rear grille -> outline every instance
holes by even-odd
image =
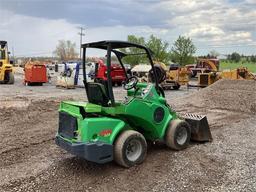
[[[63,112],[59,112],[59,128],[58,133],[65,138],[70,139],[74,138],[76,134],[77,128],[77,120],[76,118],[72,116],[67,113]]]

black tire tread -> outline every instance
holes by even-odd
[[[138,137],[142,138],[145,143],[147,149],[147,144],[145,139],[143,135],[140,133],[136,131],[132,130],[125,130],[127,131],[123,131],[118,137],[115,143],[114,150],[114,158],[116,163],[122,166],[127,168],[132,166],[132,165],[127,163],[124,158],[123,153],[123,148],[125,143],[128,138],[133,137]],[[145,154],[143,158],[139,161],[135,162],[135,164],[139,164],[142,163],[145,158],[146,154]]]
[[[191,131],[189,125],[186,121],[178,119],[176,119],[171,121],[168,128],[167,129],[165,137],[165,142],[168,147],[175,150],[181,150],[186,148],[189,144],[191,135]],[[175,141],[175,133],[177,128],[178,130],[179,126],[186,126],[188,131],[188,138],[186,142],[182,146],[177,144]]]
[[[14,75],[11,71],[8,75],[9,75],[9,78],[7,84],[14,84]]]

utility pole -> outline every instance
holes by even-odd
[[[86,35],[82,32],[85,30],[83,27],[79,27],[80,31],[78,34],[80,35],[80,61],[81,59],[81,50],[82,46],[81,48],[82,43],[82,39],[84,35],[85,36]]]
[[[13,58],[15,58],[14,51],[14,47],[12,47],[12,52]]]

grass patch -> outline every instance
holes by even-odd
[[[249,70],[250,71],[254,73],[256,73],[256,63],[251,63],[245,62],[247,63],[243,62],[245,63],[239,62],[238,63],[232,62],[234,63],[230,62],[221,61],[220,66],[220,70],[229,69],[235,69],[239,67],[247,67]]]

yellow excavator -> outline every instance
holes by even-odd
[[[229,70],[219,71],[219,60],[217,59],[207,59],[199,58],[198,61],[197,66],[200,67],[201,67],[205,70],[203,71],[202,70],[198,76],[198,86],[203,87],[209,86],[220,79],[225,79],[236,80],[240,79],[249,80],[254,80],[256,79],[254,75],[245,67],[240,67],[236,69],[232,70]],[[204,69],[209,69],[207,70]]]
[[[239,79],[244,80],[256,80],[256,76],[251,72],[249,71],[247,67],[239,67],[239,68],[232,70],[225,70],[221,72],[221,78],[224,79],[239,80]]]
[[[9,54],[8,50],[7,41],[0,41],[0,83],[9,84],[14,84],[14,80],[13,67],[12,63],[9,58]]]
[[[162,71],[164,73],[165,70],[165,74],[160,83],[163,89],[167,90],[170,89],[177,90],[179,89],[181,85],[188,85],[191,73],[186,67],[181,67],[177,64],[171,64],[171,65],[167,67],[164,63],[155,61],[157,62],[153,62],[158,74],[158,71]]]
[[[251,72],[249,71],[247,67],[241,67],[231,70],[226,70],[219,72],[212,72],[200,74],[198,80],[198,85],[201,87],[206,87],[212,84],[220,79],[239,80],[256,80],[256,76]]]

